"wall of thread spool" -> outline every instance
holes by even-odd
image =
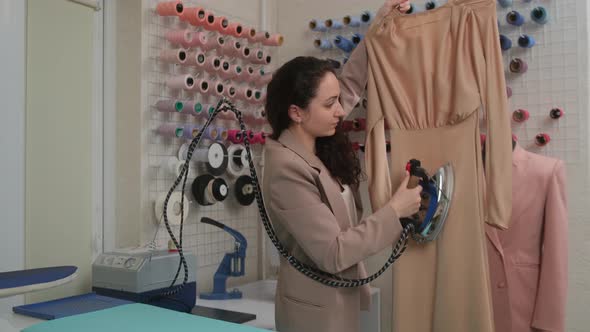
[[[188,151],[188,143],[201,131],[203,136],[201,142],[193,154],[184,195],[185,205],[183,235],[183,249],[197,254],[199,289],[208,289],[212,283],[212,277],[224,254],[234,250],[234,238],[222,230],[199,222],[202,217],[209,217],[242,233],[248,241],[246,261],[246,279],[255,279],[258,269],[258,210],[254,201],[243,141],[248,134],[258,172],[261,172],[262,150],[268,128],[263,115],[266,86],[272,75],[273,58],[277,47],[282,44],[283,36],[258,29],[260,20],[258,6],[241,5],[234,10],[212,1],[161,1],[151,0],[146,9],[144,36],[147,46],[145,71],[147,82],[146,108],[150,115],[148,132],[149,200],[145,205],[153,210],[151,222],[156,226],[162,219],[163,199],[181,170]],[[220,114],[206,131],[202,126],[222,96],[228,98],[242,111],[249,133],[240,132],[238,120],[230,112]],[[181,211],[178,202],[182,199],[180,183],[168,206],[168,214],[174,233],[178,236]],[[159,247],[169,247],[169,236],[161,221],[154,244]]]
[[[584,208],[590,196],[587,187],[590,183],[588,177],[588,46],[587,25],[588,3],[584,0],[498,0],[497,5],[499,32],[498,41],[502,46],[505,75],[508,91],[513,134],[522,147],[530,151],[564,160],[567,166],[568,180],[570,243],[570,287],[568,309],[568,330],[581,331],[587,316],[581,308],[590,291],[584,283],[585,277],[590,269],[585,258],[588,254],[587,243],[585,239],[587,212]],[[315,6],[313,12],[297,8],[305,6],[300,3],[296,5],[285,4],[279,7],[279,15],[290,12],[293,16],[277,23],[288,40],[300,38],[300,42],[287,44],[280,54],[281,61],[285,61],[296,55],[309,55],[336,60],[342,64],[350,52],[334,46],[334,40],[338,35],[351,37],[354,33],[365,33],[367,25],[363,22],[358,26],[345,25],[343,19],[348,16],[358,16],[368,12],[375,12],[384,1],[362,1],[350,0],[336,4],[331,1]],[[343,123],[363,162],[362,145],[365,139],[363,121],[366,113],[362,100]],[[391,276],[386,274],[372,284],[382,289],[382,317],[391,313]],[[435,1],[413,0],[413,13],[434,9],[447,1]],[[368,271],[379,268],[389,252],[384,252],[367,260]],[[366,214],[370,213],[370,203],[367,195],[362,195]],[[382,318],[382,327],[384,331],[390,331],[390,321]],[[325,23],[328,19],[343,22],[328,28]],[[361,192],[367,193],[366,182],[361,184]],[[396,153],[393,147],[389,153]]]

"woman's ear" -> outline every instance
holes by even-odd
[[[296,123],[297,124],[301,123],[303,119],[302,116],[303,116],[301,108],[295,105],[291,105],[288,110],[288,114],[292,122]]]

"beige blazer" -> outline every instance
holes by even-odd
[[[488,250],[495,321],[496,332],[511,332],[540,331],[561,332],[565,331],[565,312],[567,289],[567,262],[568,234],[565,169],[562,161],[528,152],[517,145],[513,153],[513,199],[512,218],[509,229],[502,231],[488,226],[486,230],[488,238]]]
[[[285,130],[278,140],[267,140],[265,148],[265,166],[263,184],[263,194],[267,210],[278,238],[293,256],[322,270],[349,278],[359,278],[367,276],[362,261],[394,243],[398,239],[402,229],[397,216],[389,204],[355,225],[351,224],[345,203],[341,194],[341,187],[315,155],[308,153],[289,131]],[[276,328],[280,331],[331,332],[359,331],[360,310],[368,308],[370,294],[368,285],[358,288],[331,288],[306,277],[281,258],[276,294],[275,311]]]

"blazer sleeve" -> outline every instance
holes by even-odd
[[[567,286],[568,254],[568,220],[566,190],[566,178],[564,162],[558,161],[553,171],[549,186],[545,204],[543,240],[539,282],[532,323],[532,327],[543,331],[560,332],[565,331],[565,317]]]
[[[362,40],[351,54],[348,61],[344,65],[339,77],[341,91],[340,98],[340,102],[346,115],[345,118],[352,111],[358,102],[359,102],[367,84],[368,59],[366,46],[364,40]]]
[[[330,208],[322,201],[320,191],[314,180],[313,173],[314,169],[297,161],[291,160],[284,163],[274,171],[271,177],[270,194],[270,206],[274,216],[279,218],[272,223],[280,223],[295,240],[309,258],[322,270],[332,273],[339,273],[357,264],[369,256],[373,255],[396,242],[401,233],[401,225],[395,212],[389,204],[371,215],[361,220],[358,225],[342,230]]]

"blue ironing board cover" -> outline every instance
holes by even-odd
[[[71,316],[105,309],[126,304],[131,304],[134,302],[103,296],[93,292],[85,294],[43,302],[17,306],[13,307],[13,311],[16,313],[41,319],[49,320]]]
[[[14,288],[32,285],[52,282],[69,277],[77,271],[77,267],[73,266],[59,266],[57,267],[53,267],[30,269],[17,271],[3,272],[0,273],[0,290],[5,289]]]
[[[113,308],[43,322],[24,329],[22,332],[119,332],[139,331],[144,332],[183,331],[203,331],[245,332],[268,331],[257,328],[207,318],[148,305],[136,303],[118,306]]]

